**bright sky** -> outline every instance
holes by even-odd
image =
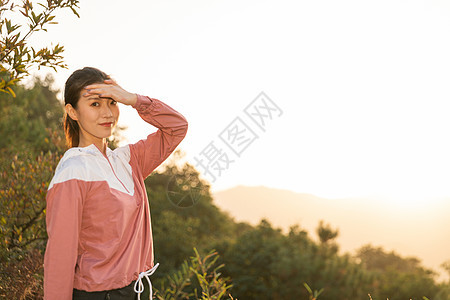
[[[126,89],[162,100],[183,114],[189,122],[189,133],[179,147],[186,152],[186,159],[194,166],[202,151],[212,141],[235,161],[212,185],[213,191],[240,185],[263,185],[334,198],[354,196],[387,196],[401,204],[405,201],[431,201],[429,197],[450,197],[450,88],[450,2],[443,0],[334,1],[238,0],[217,1],[207,0],[161,0],[147,1],[91,0],[81,1],[80,20],[70,13],[59,14],[59,25],[52,25],[47,32],[33,38],[35,44],[59,43],[65,46],[65,57],[70,69],[57,72],[56,79],[60,89],[70,73],[84,66],[95,66],[110,74]],[[238,115],[259,137],[238,157],[220,141],[219,135]],[[245,117],[244,110],[263,91],[282,111],[282,115],[267,121],[265,133]],[[131,109],[122,107],[121,123],[128,126],[127,142],[135,142],[156,129],[139,120]]]

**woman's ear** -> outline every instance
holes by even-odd
[[[78,120],[77,116],[76,111],[71,104],[66,104],[65,106],[65,110],[67,114],[68,116],[69,114],[69,117],[75,121],[79,121]]]

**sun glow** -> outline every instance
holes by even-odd
[[[383,195],[377,195],[374,200],[382,201],[395,212],[409,212],[420,213],[426,211],[432,210],[435,206],[443,202],[444,200],[443,198],[433,194],[432,192],[426,192],[398,190],[399,191],[391,191]]]

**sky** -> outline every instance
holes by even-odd
[[[34,35],[30,41],[36,46],[60,43],[65,46],[65,61],[70,68],[55,73],[55,87],[62,89],[66,79],[74,70],[87,66],[97,67],[109,74],[123,87],[129,91],[159,99],[183,114],[189,122],[188,134],[178,148],[185,152],[185,160],[194,165],[215,146],[233,162],[213,181],[201,166],[196,167],[212,185],[213,192],[239,185],[263,185],[331,198],[356,197],[377,197],[393,203],[398,209],[413,205],[420,207],[450,197],[450,120],[449,116],[450,43],[450,2],[442,0],[390,0],[386,1],[336,0],[309,1],[265,0],[228,1],[196,0],[145,1],[91,0],[80,2],[80,20],[69,11],[57,14],[58,25],[49,26],[48,31]],[[121,124],[127,126],[124,143],[138,141],[157,129],[139,119],[135,111],[128,107],[121,107]],[[245,128],[254,139],[237,155],[231,148],[227,129]],[[263,129],[245,113],[257,108],[265,121]],[[264,103],[273,109],[264,111]],[[42,70],[36,74],[43,75],[48,71]]]

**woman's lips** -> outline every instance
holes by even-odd
[[[111,127],[113,124],[113,122],[109,122],[105,123],[98,124],[105,127]]]

